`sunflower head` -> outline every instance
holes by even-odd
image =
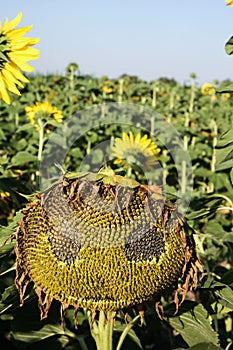
[[[112,148],[112,157],[115,158],[114,163],[122,166],[127,169],[129,167],[139,167],[145,170],[151,170],[153,166],[159,161],[157,156],[160,150],[157,146],[147,135],[141,136],[140,132],[138,132],[135,137],[131,131],[128,134],[124,132],[122,134],[122,138],[116,138],[114,144]]]
[[[14,29],[19,23],[22,17],[22,13],[19,13],[12,21],[8,21],[8,17],[3,25],[0,22],[0,43],[1,47],[0,60],[0,96],[6,103],[10,104],[10,99],[8,91],[12,92],[18,95],[20,95],[17,85],[20,87],[24,87],[22,83],[28,82],[28,79],[20,72],[22,71],[30,72],[35,69],[26,62],[29,60],[33,60],[39,58],[39,50],[29,47],[36,44],[39,40],[38,38],[31,38],[23,37],[24,34],[30,30],[32,26],[30,26]]]
[[[183,222],[179,217],[174,206],[168,205],[162,195],[158,193],[154,186],[147,186],[136,183],[124,183],[121,178],[117,178],[117,182],[113,184],[105,178],[105,174],[89,174],[82,177],[62,177],[60,181],[45,192],[36,196],[33,202],[29,204],[29,209],[23,212],[25,216],[19,225],[16,235],[17,272],[16,283],[22,299],[27,285],[30,281],[34,282],[39,299],[39,304],[43,316],[47,313],[51,300],[55,298],[65,305],[71,305],[96,310],[112,311],[141,304],[154,297],[158,300],[161,294],[168,286],[177,286],[179,279],[183,281],[182,292],[186,293],[189,285],[196,285],[196,267],[198,262],[191,237],[187,238]]]
[[[53,120],[59,123],[61,123],[63,119],[63,117],[62,112],[48,102],[36,102],[36,104],[29,106],[26,107],[25,110],[30,123],[36,125],[34,126],[38,129],[41,127],[38,123],[39,120],[44,123],[48,124]]]
[[[231,96],[231,94],[229,93],[225,93],[221,94],[222,101],[224,102],[228,101]]]
[[[212,84],[208,83],[206,83],[202,85],[201,90],[202,95],[213,95],[215,91],[215,90]]]

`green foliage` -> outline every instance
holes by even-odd
[[[36,297],[32,285],[28,286],[24,305],[20,306],[19,295],[14,285],[15,271],[14,240],[8,239],[15,230],[22,215],[19,210],[24,208],[31,194],[39,190],[38,159],[39,134],[34,125],[30,124],[25,112],[25,107],[46,100],[61,110],[64,116],[64,127],[68,122],[67,140],[64,136],[64,129],[58,130],[55,138],[53,131],[59,123],[51,122],[49,132],[44,132],[43,145],[51,138],[46,147],[45,154],[51,167],[43,170],[53,181],[57,180],[58,169],[71,172],[97,171],[105,162],[113,167],[117,174],[124,175],[124,169],[118,168],[109,157],[111,145],[114,137],[121,137],[122,131],[135,133],[141,129],[150,127],[152,134],[155,127],[153,118],[140,115],[135,116],[126,110],[125,115],[120,118],[116,107],[104,103],[109,102],[125,102],[139,106],[139,110],[148,107],[161,114],[161,120],[175,128],[191,157],[193,178],[193,189],[192,198],[185,218],[193,228],[197,249],[204,267],[204,277],[198,285],[197,290],[190,293],[176,316],[172,295],[167,292],[162,301],[166,316],[163,321],[159,319],[154,310],[154,303],[149,303],[145,312],[145,323],[141,325],[137,311],[128,309],[128,322],[126,326],[123,310],[117,314],[113,340],[115,348],[120,340],[121,349],[177,349],[204,350],[231,349],[233,310],[233,268],[232,264],[233,254],[233,211],[233,166],[232,97],[224,94],[233,91],[233,85],[226,83],[218,85],[215,96],[202,95],[200,90],[195,84],[195,75],[191,74],[192,83],[182,86],[173,80],[162,78],[156,81],[146,82],[136,77],[124,75],[118,79],[99,78],[81,75],[76,64],[72,64],[67,67],[66,76],[54,75],[29,75],[30,82],[22,91],[22,97],[12,96],[12,105],[0,104],[0,193],[9,193],[0,197],[0,330],[0,344],[8,340],[19,349],[83,350],[95,348],[85,310],[79,310],[77,316],[79,329],[75,328],[72,307],[65,311],[63,329],[58,303],[54,301],[47,320],[40,320]],[[169,133],[162,129],[161,134],[152,135],[153,141],[161,148],[159,159],[163,171],[148,174],[148,182],[162,184],[171,202],[176,197],[180,185],[173,156],[160,140],[162,136],[169,141]],[[233,54],[233,38],[226,45],[227,54]],[[143,173],[133,172],[135,180],[143,181]],[[77,140],[73,140],[71,136],[81,128],[82,132]],[[96,112],[95,118],[98,122],[97,126],[89,122]],[[69,117],[74,114],[79,116],[69,124]],[[105,123],[106,112],[111,118],[111,123]],[[102,105],[100,109],[89,109],[89,113],[85,112],[90,107]],[[62,156],[66,148],[70,148],[63,161]],[[169,147],[174,149],[177,145],[170,142]],[[97,147],[101,143],[105,147]]]
[[[200,304],[199,304],[189,311],[183,313],[175,317],[170,318],[169,321],[172,327],[176,330],[181,334],[183,338],[189,346],[193,346],[197,344],[202,342],[211,343],[217,346],[219,342],[218,337],[211,327],[211,319],[208,314],[205,308]]]
[[[231,37],[227,42],[225,45],[225,50],[228,55],[232,55],[233,53],[233,37]]]

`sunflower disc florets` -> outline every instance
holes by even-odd
[[[17,274],[16,281],[22,300],[28,282],[32,280],[35,284],[43,316],[48,310],[52,298],[59,300],[64,305],[68,304],[95,310],[115,310],[141,304],[153,297],[159,297],[166,288],[172,285],[176,286],[179,278],[183,278],[185,292],[188,288],[187,281],[196,284],[196,259],[195,251],[190,239],[186,239],[183,223],[179,218],[174,206],[168,205],[159,188],[155,186],[141,185],[135,181],[131,183],[122,181],[119,176],[116,184],[110,184],[98,177],[92,175],[71,179],[65,176],[56,184],[42,194],[36,196],[34,201],[24,213],[25,215],[18,228],[16,249],[17,257]]]

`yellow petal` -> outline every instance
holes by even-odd
[[[139,131],[135,137],[135,143],[138,143],[140,141],[141,137],[141,135]]]
[[[34,38],[24,38],[20,37],[22,38],[18,38],[14,40],[12,40],[12,44],[11,42],[12,48],[13,50],[17,50],[25,48],[29,46],[35,45],[39,40],[38,40]]]
[[[9,58],[10,57],[14,56],[13,57],[22,59],[22,58],[26,60],[35,59],[34,57],[38,58],[39,56],[39,50],[34,48],[24,48],[20,50],[14,50],[14,47],[12,47],[11,52],[8,53]]]
[[[18,58],[15,58],[11,56],[10,58],[12,62],[22,70],[24,71],[28,71],[29,72],[34,71],[34,68],[27,63],[23,60]],[[10,56],[10,53],[7,55]]]
[[[15,84],[12,83],[8,81],[6,82],[5,82],[7,89],[13,93],[19,96],[21,95],[20,91],[19,91],[15,85]]]
[[[0,73],[0,90],[1,96],[4,102],[7,102],[5,103],[10,104],[11,100],[10,102],[10,98],[5,85],[1,72]]]
[[[128,133],[123,132],[122,135],[122,139],[125,140],[129,140],[129,138],[127,134]]]
[[[19,91],[15,85],[16,84],[19,82],[14,78],[10,72],[5,69],[2,70],[2,75],[5,82],[5,84],[8,90],[16,94],[17,95],[21,95]]]
[[[141,138],[140,143],[143,143],[146,139],[147,141],[147,135],[146,134]]]
[[[233,7],[233,0],[226,0],[228,6]]]
[[[4,67],[5,67],[5,69],[12,73],[16,79],[26,83],[30,81],[18,70],[17,66],[12,63],[11,64],[7,63],[6,63]]]
[[[148,139],[140,143],[142,146],[146,148],[150,145],[151,141],[152,140]]]
[[[23,27],[15,29],[12,30],[7,33],[7,38],[8,36],[11,40],[16,39],[21,37],[26,33],[32,28],[31,24],[30,26]]]
[[[7,32],[11,30],[18,25],[21,20],[22,16],[22,12],[20,12],[13,20],[9,22],[7,18],[2,28],[2,32],[3,34],[7,34]]]

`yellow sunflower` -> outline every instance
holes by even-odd
[[[212,84],[208,83],[204,83],[201,88],[201,91],[202,95],[210,95],[214,94],[215,90]]]
[[[131,131],[128,134],[124,132],[122,134],[122,138],[116,138],[112,151],[113,151],[112,155],[115,159],[114,163],[121,165],[125,168],[132,166],[138,166],[146,170],[151,170],[152,165],[156,164],[158,160],[157,155],[160,150],[154,142],[145,134],[142,138],[140,132],[138,132],[135,137]]]
[[[48,102],[36,102],[36,104],[29,106],[26,107],[25,110],[30,123],[35,125],[36,129],[40,128],[38,122],[39,118],[42,122],[47,122],[49,125],[49,119],[51,119],[51,118],[57,122],[60,123],[62,122],[63,118],[62,112]]]
[[[4,192],[0,191],[0,200],[4,201],[6,199],[10,197],[10,193],[8,192]]]
[[[221,95],[222,99],[223,102],[229,101],[228,100],[231,96],[231,94],[229,93],[225,93]]]
[[[13,20],[9,22],[7,17],[3,26],[0,21],[0,97],[5,102],[9,104],[11,101],[7,90],[16,94],[19,95],[21,94],[16,86],[23,87],[22,81],[24,83],[28,82],[28,80],[19,70],[30,72],[34,70],[26,61],[31,60],[37,59],[39,56],[39,50],[34,48],[30,48],[30,46],[34,45],[41,39],[37,38],[31,38],[23,37],[24,34],[30,30],[32,26],[28,26],[20,28],[14,29],[19,23],[22,17],[21,11]]]
[[[233,7],[233,0],[226,0],[227,7],[228,6]]]

